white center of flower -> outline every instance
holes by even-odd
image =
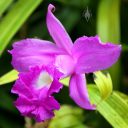
[[[39,76],[36,84],[36,88],[39,89],[40,89],[45,86],[48,86],[52,83],[53,79],[48,73],[49,72],[44,71],[42,72],[41,72]]]

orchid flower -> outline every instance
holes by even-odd
[[[43,67],[34,66],[36,67],[31,67],[29,71],[27,72],[23,72],[19,73],[19,78],[15,83],[11,91],[19,96],[17,100],[15,101],[15,105],[20,112],[21,112],[23,116],[26,116],[34,118],[37,122],[39,122],[52,118],[54,115],[53,110],[58,110],[60,107],[59,103],[56,101],[52,95],[53,93],[57,93],[62,88],[62,84],[59,83],[59,78],[61,74],[56,70],[50,67],[46,67],[42,66]]]
[[[38,65],[39,66],[44,65],[48,65],[48,64],[52,65],[65,75],[62,76],[65,77],[70,76],[69,88],[70,90],[70,96],[75,102],[77,104],[81,107],[85,109],[94,110],[96,105],[92,105],[90,102],[87,90],[86,83],[85,74],[90,73],[108,68],[114,64],[118,59],[119,55],[120,55],[121,47],[120,45],[116,45],[109,43],[102,43],[99,37],[98,36],[92,37],[83,36],[79,38],[73,43],[71,39],[63,26],[58,19],[54,16],[53,12],[55,11],[55,7],[51,4],[48,6],[48,10],[46,20],[48,30],[50,34],[54,41],[54,43],[48,41],[37,39],[27,39],[19,41],[13,44],[13,48],[10,52],[12,55],[12,66],[20,72],[28,71],[30,67]]]

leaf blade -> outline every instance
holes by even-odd
[[[4,11],[8,8],[13,1],[14,0],[0,0],[0,17],[2,15]]]
[[[98,72],[94,72],[94,77],[95,75],[94,79],[95,83],[99,90],[101,94],[101,96],[103,100],[107,98],[108,96],[109,98],[109,96],[112,92],[113,89],[111,77],[109,73],[106,74],[106,75],[100,71],[96,71]]]
[[[41,2],[43,0],[18,0],[20,1],[16,2],[12,9],[3,19],[0,23],[0,36],[1,34],[0,41],[0,51],[3,52],[6,47],[8,43],[14,35],[25,21],[31,14]]]
[[[121,1],[119,0],[101,0],[98,8],[97,19],[97,33],[100,37],[103,42],[112,42],[116,44],[121,44],[119,43],[120,41],[120,5]],[[120,70],[121,72],[120,65],[120,61],[119,61],[110,68],[109,69],[113,82],[113,85],[114,89],[119,89],[120,77]]]
[[[128,113],[127,115],[128,108],[128,104],[124,101],[124,97],[123,99],[119,94],[119,92],[114,91],[112,95],[107,99],[101,102],[99,101],[101,101],[100,94],[97,88],[93,85],[94,86],[90,85],[89,84],[88,89],[90,96],[90,98],[93,103],[97,104],[97,111],[99,111],[99,112],[113,127],[118,128],[128,127]],[[126,94],[125,96],[127,97]]]
[[[15,81],[18,77],[18,72],[16,70],[12,70],[10,71],[1,77],[0,78],[0,85],[2,85]]]

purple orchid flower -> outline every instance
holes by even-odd
[[[57,18],[52,14],[55,9],[54,5],[49,4],[48,9],[46,21],[48,30],[55,43],[54,45],[52,42],[36,39],[30,39],[22,40],[13,44],[13,50],[9,51],[12,55],[12,64],[16,70],[17,69],[20,72],[27,71],[31,66],[35,66],[37,65],[39,66],[44,65],[51,64],[61,72],[65,75],[62,77],[70,76],[70,81],[69,86],[70,92],[70,96],[75,102],[77,104],[81,107],[85,109],[95,110],[95,105],[92,105],[90,102],[86,86],[86,82],[85,75],[87,73],[91,73],[96,71],[105,69],[113,65],[117,60],[120,54],[121,50],[121,46],[108,43],[103,44],[100,40],[98,36],[93,37],[89,37],[85,36],[79,38],[73,43],[63,26]]]
[[[19,74],[19,78],[16,82],[11,91],[12,91],[12,93],[18,94],[19,97],[18,98],[15,102],[15,104],[17,108],[22,114],[24,116],[32,117],[33,118],[38,122],[39,122],[52,118],[54,115],[53,110],[58,110],[60,107],[59,103],[56,101],[52,95],[53,93],[57,93],[62,88],[62,84],[59,83],[59,78],[61,74],[56,70],[50,67],[40,67],[36,66],[29,69],[31,70],[28,72],[23,72]]]

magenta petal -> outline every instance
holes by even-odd
[[[28,87],[21,79],[18,79],[15,83],[13,87],[12,88],[11,92],[15,94],[18,94],[19,96],[23,96],[23,95],[29,98],[33,98],[34,93],[33,95],[32,91],[32,87]]]
[[[56,101],[58,100],[54,100],[56,99],[52,96],[50,96],[50,97],[46,99],[45,108],[47,108],[47,110],[51,111],[55,109],[58,110],[60,109],[60,104]]]
[[[56,79],[54,79],[49,89],[48,94],[49,95],[53,95],[51,94],[57,93],[62,89],[63,85],[59,83],[60,82]]]
[[[63,84],[59,83],[60,76],[63,75],[57,71],[52,67],[48,66],[44,66],[40,67],[38,66],[34,66],[36,67],[32,67],[26,72],[20,72],[19,74],[19,78],[14,85],[11,91],[11,92],[16,94],[18,95],[18,99],[16,100],[15,104],[17,108],[21,113],[22,115],[34,118],[35,120],[39,122],[49,119],[54,116],[54,110],[58,110],[60,107],[59,103],[56,100],[52,95],[55,93],[58,93],[62,87],[62,85]]]
[[[51,111],[48,111],[44,108],[43,107],[39,107],[39,108],[34,110],[33,112],[32,110],[32,114],[34,118],[37,122],[41,122],[52,118],[54,115],[55,114]]]
[[[62,50],[60,51],[55,44],[51,43],[52,42],[36,39],[24,39],[26,40],[22,40],[17,42],[13,44],[13,48],[10,52],[12,55],[12,64],[16,70],[17,69],[19,71],[24,71],[29,70],[27,69],[31,66],[40,65],[46,65],[50,63],[51,65],[54,61],[54,56],[63,52]]]
[[[68,34],[63,26],[58,19],[54,16],[52,12],[56,9],[55,8],[51,3],[48,7],[47,20],[46,18],[47,22],[46,20],[47,24],[47,27],[49,31],[50,34],[57,45],[59,47],[65,50],[69,53],[72,51],[70,51],[73,45],[73,44]]]
[[[44,103],[43,99],[42,101],[36,101],[36,103],[33,99],[29,99],[25,97],[22,96],[18,98],[15,102],[15,104],[17,108],[22,114],[23,116],[27,116],[33,118],[38,122],[44,121],[53,117],[54,115],[53,110],[56,110],[54,109],[58,110],[60,107],[58,102],[52,97],[46,99]]]
[[[98,70],[102,70],[107,68],[113,65],[118,59],[120,55],[121,49],[121,45],[116,45],[109,43],[103,44],[100,40],[98,36],[92,37],[88,37],[84,36],[76,40],[72,50],[74,57],[77,58],[76,71],[78,73],[88,73],[93,72]]]
[[[85,109],[92,110],[96,109],[95,108],[95,105],[91,105],[89,98],[87,89],[86,85],[85,76],[84,74],[80,75],[79,74],[75,74],[71,76],[70,83],[70,87],[69,85],[70,91],[70,96],[75,102],[77,104],[81,107]]]
[[[36,78],[37,78],[41,71],[41,67],[40,69],[37,65],[36,67],[31,68],[29,72],[21,72],[19,73],[19,77],[16,81],[13,87],[12,88],[11,92],[17,94],[19,95],[17,96],[24,96],[29,98],[33,98],[35,95],[36,91],[34,89],[33,84]],[[39,92],[38,93],[39,95]]]
[[[27,98],[23,96],[22,96],[18,98],[14,103],[17,108],[22,114],[23,115],[29,116],[29,112],[30,114],[32,110],[33,111],[35,109],[35,105],[33,104],[32,103],[30,98],[30,100]]]
[[[17,79],[17,80],[12,88],[11,92],[19,95],[20,96],[24,95],[25,96],[29,98],[33,98],[34,96],[38,94],[39,97],[42,98],[44,97],[46,91],[48,91],[46,95],[50,96],[51,95],[55,93],[58,93],[63,86],[62,85],[59,81],[59,80],[62,75],[62,73],[61,73],[57,70],[52,67],[48,66],[49,67],[45,66],[40,67],[36,66],[31,68],[30,67],[29,72],[23,72],[19,73],[19,79]],[[54,78],[52,78],[53,80],[50,86],[43,87],[43,89],[39,89],[35,88],[38,87],[37,84],[38,79],[41,73],[44,72],[44,71],[49,73],[49,75]],[[42,80],[43,82],[43,77]]]

